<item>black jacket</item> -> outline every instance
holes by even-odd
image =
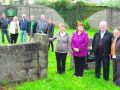
[[[97,54],[99,53],[99,45],[101,40],[102,40],[102,55],[104,56],[108,55],[107,56],[111,53],[111,48],[112,40],[113,36],[112,33],[111,33],[107,31],[106,31],[103,38],[101,39],[101,35],[100,32],[97,32],[94,36],[92,43],[92,48],[94,53]]]
[[[33,33],[32,34],[36,33],[37,22],[35,20],[33,27]],[[32,21],[28,22],[28,27],[27,32],[29,36],[30,34],[31,22]]]
[[[46,32],[46,34],[48,34],[51,39],[53,37],[54,29],[54,24],[52,23],[50,24],[48,24]]]
[[[120,37],[119,37],[116,42],[116,60],[119,61],[120,61]]]
[[[0,18],[0,28],[3,29],[7,29],[8,27],[8,23],[9,25],[10,21],[9,19]]]

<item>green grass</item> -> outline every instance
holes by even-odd
[[[103,78],[99,79],[95,78],[94,74],[94,70],[85,70],[83,78],[78,78],[73,76],[74,70],[75,69],[72,69],[70,65],[70,61],[71,57],[69,56],[67,57],[66,68],[66,73],[61,75],[58,75],[56,72],[56,61],[54,52],[51,52],[51,48],[49,52],[48,50],[49,55],[48,56],[48,74],[47,78],[40,80],[31,81],[27,81],[21,84],[16,84],[15,87],[16,89],[15,90],[120,90],[120,88],[114,85],[112,81],[112,66],[111,64],[110,73],[110,80],[108,82],[103,80]],[[88,30],[88,34],[90,38],[92,38],[95,32],[94,30]],[[68,29],[67,32],[69,32],[70,36],[71,36],[73,31],[72,29]],[[12,86],[9,86],[9,90],[14,90],[11,87]],[[56,28],[55,33],[58,31],[58,28]],[[54,43],[55,45],[55,42]]]

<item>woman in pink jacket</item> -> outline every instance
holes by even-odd
[[[77,29],[77,31],[73,33],[71,42],[72,54],[74,58],[75,67],[75,71],[74,75],[78,77],[82,77],[83,76],[85,61],[85,57],[86,57],[88,53],[88,48],[87,50],[89,40],[88,37],[87,31],[86,33],[85,31],[82,23],[79,23]]]

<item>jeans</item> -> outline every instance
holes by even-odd
[[[7,39],[10,44],[10,40],[9,35],[7,29],[3,29],[1,30],[2,34],[2,43],[6,42],[5,41],[4,34],[6,34]]]
[[[20,33],[20,41],[22,42],[26,42],[26,30],[21,30]]]

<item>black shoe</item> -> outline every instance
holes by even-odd
[[[108,78],[104,78],[105,81],[109,81],[109,79]]]
[[[96,76],[96,78],[100,79],[100,76]]]

